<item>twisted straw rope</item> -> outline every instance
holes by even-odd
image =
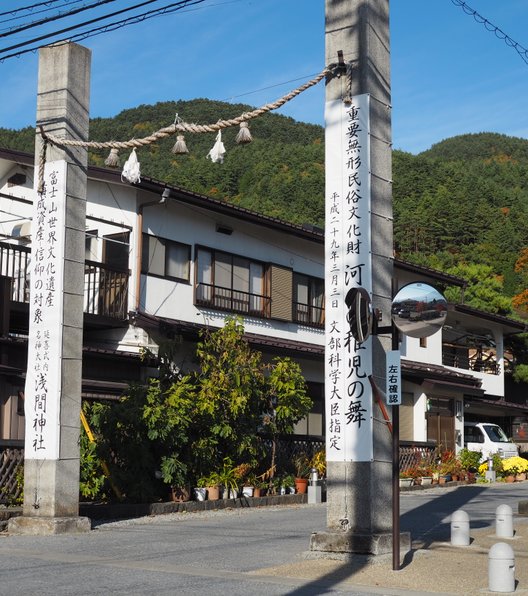
[[[109,141],[105,142],[87,141],[65,139],[52,135],[40,130],[42,137],[50,143],[57,146],[70,146],[101,149],[109,148],[122,149],[140,147],[154,143],[161,139],[179,132],[200,133],[211,133],[246,122],[273,110],[277,109],[304,91],[320,82],[324,77],[332,72],[333,68],[331,66],[325,68],[320,74],[301,86],[291,91],[280,99],[249,112],[244,113],[234,119],[220,120],[214,124],[202,125],[191,123],[179,122],[158,130],[147,137],[125,141]]]

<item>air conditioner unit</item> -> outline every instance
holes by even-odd
[[[12,232],[12,236],[15,238],[31,238],[31,221],[27,220],[14,226]]]

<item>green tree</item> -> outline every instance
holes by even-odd
[[[299,364],[288,358],[275,358],[269,369],[269,374],[266,379],[265,400],[266,407],[262,418],[264,431],[271,436],[272,445],[270,467],[270,483],[274,476],[276,464],[277,440],[280,435],[293,433],[295,425],[308,414],[313,404],[311,399],[306,392],[306,383],[301,371]]]
[[[483,265],[463,263],[448,269],[447,273],[466,279],[468,284],[464,291],[464,302],[469,305],[484,311],[496,314],[507,315],[511,314],[512,310],[511,305],[511,300],[502,293],[502,282],[499,276],[495,275],[491,267]],[[447,288],[445,295],[448,300],[457,302],[461,301],[460,288]]]

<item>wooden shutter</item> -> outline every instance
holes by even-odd
[[[272,264],[270,267],[271,308],[270,313],[271,318],[279,319],[288,321],[292,321],[292,302],[293,280],[292,270],[278,265]]]
[[[403,393],[402,398],[402,403],[399,407],[400,417],[400,439],[406,441],[414,441],[413,405],[414,399],[412,393]]]

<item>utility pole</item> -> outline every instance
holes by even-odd
[[[371,337],[362,343],[351,337],[348,308],[345,299],[355,289],[369,295],[374,310],[382,314],[384,324],[390,324],[392,292],[392,167],[389,20],[389,0],[326,0],[326,65],[339,63],[341,68],[327,78],[325,110],[326,175],[325,276],[326,293],[325,378],[327,476],[327,531],[312,534],[310,550],[348,555],[352,553],[383,554],[392,551],[391,479],[392,463],[390,430],[374,403],[369,377],[380,387],[385,386],[385,354],[391,347],[391,334]]]
[[[43,186],[39,186],[42,140],[39,130],[69,139],[88,140],[89,121],[90,51],[79,45],[70,43],[40,48],[39,65],[36,142],[30,276],[30,299],[28,357],[25,393],[25,444],[23,516],[9,520],[9,532],[16,534],[51,534],[88,531],[90,527],[89,519],[79,517],[79,443],[81,398],[85,235],[87,171],[87,150],[83,148],[69,148],[47,147],[43,172]]]

